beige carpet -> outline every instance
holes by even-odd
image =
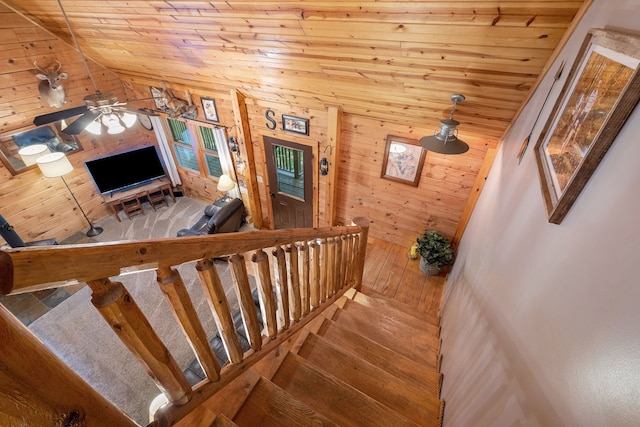
[[[148,408],[150,403],[160,392],[143,367],[128,351],[90,302],[90,288],[86,287],[28,326],[41,340],[97,390],[140,424],[145,426],[148,422]],[[146,215],[135,216],[131,221],[126,218],[119,222],[112,216],[96,224],[104,228],[104,232],[93,239],[101,242],[166,237],[174,237],[179,229],[187,227],[194,223],[202,214],[205,204],[186,198],[177,198],[176,203],[153,212],[149,205],[145,204]],[[133,297],[182,369],[186,368],[193,359],[194,355],[155,281],[155,272],[145,272],[133,275],[121,276],[111,279],[123,283]],[[189,263],[178,267],[200,318],[210,338],[216,333],[215,325],[195,270],[194,263]],[[217,268],[234,311],[237,310],[237,300],[231,285],[231,278],[225,263],[216,262]]]

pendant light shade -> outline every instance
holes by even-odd
[[[465,100],[464,96],[460,94],[452,94],[451,99],[454,104],[451,110],[449,119],[442,119],[440,128],[435,130],[433,135],[424,137],[420,139],[421,146],[427,150],[442,154],[461,154],[469,151],[469,145],[457,137],[457,127],[460,123],[452,118],[457,105]]]

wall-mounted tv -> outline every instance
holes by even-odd
[[[165,176],[165,171],[156,150],[154,146],[150,146],[134,150],[92,160],[85,162],[85,165],[92,177],[94,182],[101,194],[107,194],[145,184],[155,179]]]

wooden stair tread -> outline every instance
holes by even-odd
[[[442,379],[442,375],[436,371],[435,367],[417,363],[413,360],[359,334],[344,328],[329,319],[325,319],[322,326],[316,332],[319,336],[323,336],[331,343],[386,371],[404,381],[423,388],[434,397],[438,398]]]
[[[337,378],[307,362],[302,358],[292,353],[288,353],[283,362],[271,381],[298,399],[337,424],[344,426],[392,426],[396,427],[405,426],[415,426],[418,425]]]
[[[347,299],[347,301],[343,304],[342,309],[348,311],[353,311],[359,313],[360,315],[374,318],[378,323],[393,324],[404,329],[412,329],[418,333],[422,333],[439,338],[440,330],[439,326],[434,324],[404,313],[398,310],[384,307],[380,310],[376,307],[360,303],[351,299]]]
[[[255,386],[260,380],[260,375],[250,369],[245,371],[233,380],[213,396],[201,405],[205,407],[212,413],[225,416],[232,420],[240,409]]]
[[[405,328],[399,324],[377,318],[368,313],[372,310],[347,310],[339,309],[331,319],[342,326],[370,339],[409,358],[433,368],[437,367],[439,340],[438,336],[431,336],[421,331],[416,331],[411,328]]]
[[[210,427],[238,427],[238,425],[224,415],[222,414],[218,414],[220,415],[217,415]]]
[[[439,324],[440,313],[439,307],[433,309],[428,311],[423,311],[406,303],[397,300],[389,297],[375,290],[375,289],[368,288],[364,294],[375,299],[381,303],[404,311],[408,307],[410,312],[418,317],[425,318],[435,324]]]
[[[438,426],[441,402],[423,389],[401,380],[382,369],[364,360],[333,345],[323,337],[310,333],[303,337],[303,342],[294,352],[317,367],[329,373],[393,410],[418,424],[426,426]]]
[[[273,383],[262,377],[255,386],[233,420],[234,423],[241,427],[266,426],[335,426],[335,424]]]
[[[427,323],[436,327],[440,326],[436,318],[435,322],[433,316],[427,313],[418,311],[413,307],[401,302],[383,297],[371,296],[357,290],[356,292],[349,292],[345,294],[352,300],[365,306],[375,309],[379,312],[391,315],[392,314],[412,323],[421,324]]]

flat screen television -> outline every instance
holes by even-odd
[[[154,146],[150,146],[134,150],[87,161],[85,165],[93,179],[94,182],[101,194],[107,194],[146,184],[155,179],[165,176],[165,171],[156,150]]]

